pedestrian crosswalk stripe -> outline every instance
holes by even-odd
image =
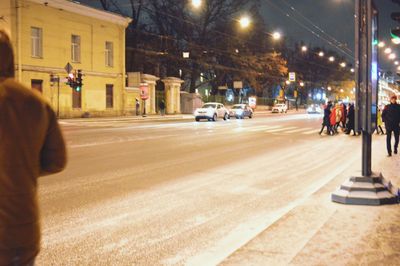
[[[302,134],[307,135],[313,134],[317,134],[319,132],[315,129],[305,132],[300,133]]]
[[[270,133],[279,132],[287,130],[290,130],[298,127],[285,127],[283,128],[277,129],[267,130],[264,132]]]
[[[298,132],[307,131],[311,129],[312,128],[300,128],[298,129],[291,130],[284,132],[287,133],[294,133]]]
[[[259,131],[273,129],[281,128],[283,126],[276,125],[278,126],[261,126],[249,129],[249,131]]]
[[[237,132],[241,132],[246,130],[246,128],[238,127],[240,128],[235,128],[234,131]]]

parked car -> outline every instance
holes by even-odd
[[[317,104],[314,104],[310,105],[307,109],[307,113],[310,114],[318,114],[322,113],[322,111],[321,107]]]
[[[207,119],[210,121],[215,121],[219,118],[223,118],[225,120],[229,119],[229,111],[225,108],[223,104],[214,102],[209,102],[211,103],[205,103],[201,108],[197,108],[194,113],[195,117],[195,120],[198,121],[201,119]]]
[[[246,104],[236,104],[232,106],[232,107],[229,111],[229,115],[230,117],[234,117],[238,119],[242,119],[246,117],[252,118],[253,114],[253,111],[251,107]]]
[[[286,113],[287,111],[287,105],[283,103],[279,103],[281,104],[275,104],[272,109],[272,113]]]

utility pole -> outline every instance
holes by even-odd
[[[356,106],[355,130],[362,130],[362,168],[361,175],[355,175],[341,185],[339,189],[332,194],[332,201],[345,204],[372,205],[393,204],[398,202],[398,189],[394,188],[389,181],[383,178],[382,174],[373,173],[371,169],[371,156],[372,134],[376,128],[378,100],[378,12],[373,0],[356,0],[355,31],[355,46],[356,60],[355,64],[356,96]]]

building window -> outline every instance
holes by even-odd
[[[81,41],[80,36],[76,35],[72,35],[71,38],[71,60],[76,63],[80,63],[81,61],[81,50],[80,52],[81,45]]]
[[[111,42],[106,42],[105,45],[105,62],[106,66],[111,67],[113,67],[113,43]]]
[[[31,88],[41,93],[43,92],[43,80],[32,79],[31,82]]]
[[[113,85],[111,84],[106,84],[106,108],[113,108]]]
[[[40,28],[35,27],[31,27],[31,56],[34,57],[38,58],[42,58],[42,29]]]

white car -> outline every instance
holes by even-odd
[[[231,117],[235,117],[238,119],[244,119],[247,115],[247,117],[252,118],[253,116],[253,110],[246,104],[237,104],[233,105],[229,112],[229,116]]]
[[[307,109],[307,113],[310,114],[321,114],[322,112],[322,111],[321,107],[317,104],[314,104],[310,105]]]
[[[284,104],[275,104],[272,109],[272,113],[286,113],[287,111],[287,105],[283,103]]]
[[[206,119],[210,121],[215,121],[219,118],[223,118],[225,120],[229,119],[229,113],[227,109],[225,108],[223,104],[214,102],[209,102],[211,103],[205,103],[201,108],[197,108],[194,113],[195,119],[197,122],[201,119]]]

